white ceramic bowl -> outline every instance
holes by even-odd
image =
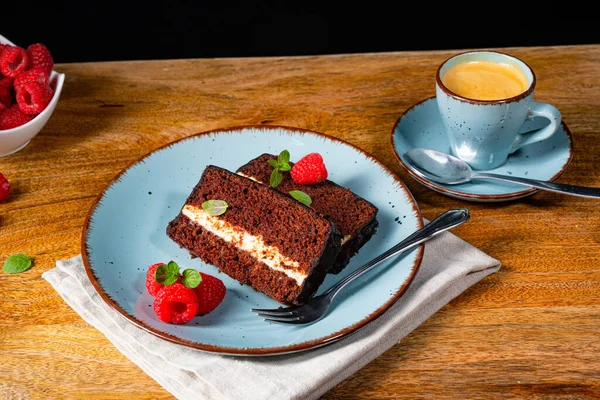
[[[50,78],[50,85],[54,91],[54,95],[46,108],[32,120],[21,126],[7,130],[0,130],[0,157],[14,153],[24,148],[30,141],[34,137],[40,132],[52,114],[60,96],[62,89],[65,77],[64,73],[59,73],[52,71]],[[14,45],[14,44],[0,34],[0,43]]]

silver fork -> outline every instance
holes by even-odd
[[[412,248],[430,239],[438,234],[460,225],[469,219],[470,215],[468,209],[460,208],[446,211],[421,229],[416,231],[396,245],[359,268],[320,295],[314,297],[307,303],[301,306],[293,306],[275,309],[251,309],[267,321],[285,324],[307,324],[315,322],[324,317],[333,299],[337,293],[354,279],[360,276],[382,261],[392,256]]]

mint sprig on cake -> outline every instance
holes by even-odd
[[[281,172],[291,171],[291,167],[289,163],[290,158],[290,154],[288,150],[283,150],[276,159],[269,159],[268,164],[272,166],[273,170],[271,173],[269,182],[271,187],[275,188],[280,184],[283,178],[283,174]]]

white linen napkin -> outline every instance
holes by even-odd
[[[56,267],[44,273],[43,278],[47,280],[71,307],[86,321],[103,333],[121,352],[178,399],[316,399],[393,346],[451,300],[471,286],[500,268],[500,262],[452,234],[445,232],[425,243],[423,260],[420,268],[405,294],[382,316],[349,336],[326,346],[289,355],[250,357],[225,356],[207,353],[168,342],[138,328],[105,303],[95,290],[87,276],[80,256],[56,262]]]

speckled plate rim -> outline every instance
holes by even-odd
[[[166,150],[178,143],[206,135],[215,135],[231,133],[246,129],[253,129],[267,131],[283,130],[303,135],[314,135],[341,145],[348,146],[359,152],[389,175],[404,192],[411,204],[415,215],[418,230],[424,226],[422,214],[414,197],[406,185],[394,172],[373,156],[356,146],[344,140],[323,133],[301,128],[278,125],[241,125],[210,130],[195,134],[170,142],[147,153],[136,160],[115,175],[98,195],[91,206],[84,222],[81,237],[81,253],[86,273],[95,290],[104,301],[131,323],[147,332],[167,341],[205,352],[236,356],[264,356],[294,353],[321,347],[339,340],[359,330],[382,315],[405,293],[420,267],[422,261],[424,248],[423,244],[418,246],[416,256],[407,279],[392,297],[372,313],[361,320],[341,330],[320,338],[288,346],[251,348],[236,348],[217,346],[186,340],[154,328],[139,320],[120,307],[103,289],[99,279],[95,275],[90,260],[90,250],[88,246],[88,236],[94,213],[108,190],[119,182],[119,178],[129,170],[155,153]],[[324,319],[316,323],[327,321]]]
[[[431,96],[414,104],[403,112],[394,124],[391,131],[390,140],[391,148],[394,155],[398,162],[411,177],[425,186],[439,193],[455,198],[463,200],[479,202],[497,202],[515,200],[523,198],[537,193],[540,189],[532,188],[512,193],[491,195],[487,194],[479,194],[467,193],[447,188],[421,177],[413,172],[403,161],[396,148],[395,141],[395,134],[398,126],[404,117],[417,107],[424,104],[425,102],[435,100],[435,96]],[[552,182],[559,178],[565,172],[573,157],[574,153],[574,143],[572,135],[564,120],[560,122],[570,142],[569,158],[557,173],[551,177],[548,181]]]

